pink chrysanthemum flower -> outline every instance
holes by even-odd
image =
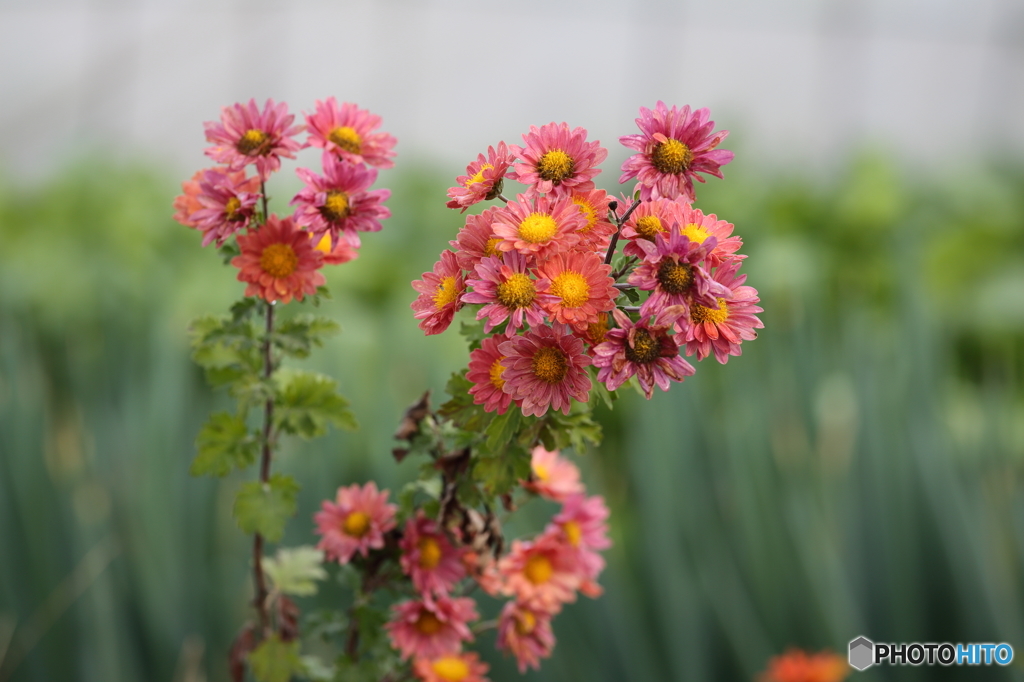
[[[715,214],[704,214],[701,210],[693,208],[687,204],[682,204],[679,213],[679,229],[681,233],[692,241],[702,245],[709,236],[715,237],[717,245],[707,254],[707,265],[709,269],[718,267],[722,262],[737,260],[744,260],[746,256],[736,253],[742,246],[742,238],[733,235],[734,225],[724,220],[719,220]]]
[[[561,511],[553,519],[548,531],[560,534],[563,539],[576,553],[582,581],[592,581],[597,579],[605,564],[604,560],[598,552],[610,548],[611,542],[607,535],[608,531],[607,521],[609,511],[601,496],[587,497],[581,493],[567,498]]]
[[[323,258],[324,264],[336,265],[345,263],[358,258],[358,250],[345,240],[340,240],[332,248],[331,241],[331,234],[325,233],[318,241],[315,235],[310,233],[311,240],[315,243],[315,249],[323,254]]]
[[[623,225],[620,237],[629,241],[622,251],[626,255],[643,259],[647,253],[638,245],[637,240],[644,240],[653,243],[657,234],[667,235],[671,226],[681,221],[680,212],[684,205],[674,200],[664,199],[641,202]]]
[[[572,496],[583,493],[584,487],[580,479],[579,469],[569,460],[561,456],[558,451],[548,451],[541,444],[533,448],[531,455],[531,463],[532,479],[524,484],[528,489],[548,499],[560,502],[564,502]]]
[[[498,570],[496,562],[488,549],[483,552],[467,551],[463,554],[463,561],[468,575],[490,596],[498,596],[503,588],[503,577]]]
[[[485,304],[476,315],[477,320],[487,319],[484,332],[489,333],[496,326],[509,321],[505,334],[510,335],[526,323],[534,327],[544,323],[544,306],[552,304],[556,298],[549,293],[550,283],[547,279],[530,277],[529,260],[518,252],[510,251],[498,256],[485,258],[478,262],[475,269],[476,279],[467,279],[467,285],[474,289],[463,296],[465,303]]]
[[[291,126],[295,116],[288,113],[286,103],[275,104],[273,99],[268,99],[262,112],[258,108],[254,98],[246,105],[239,103],[222,108],[220,122],[204,122],[206,140],[216,145],[205,150],[206,155],[236,171],[251,163],[255,163],[259,177],[265,181],[271,173],[280,169],[280,157],[295,158],[294,154],[302,145],[291,137],[302,131],[303,126]]]
[[[500,209],[492,207],[480,214],[467,216],[465,224],[460,230],[455,240],[448,242],[456,251],[456,257],[459,264],[462,269],[472,273],[476,265],[481,259],[491,256],[499,255],[503,252],[498,249],[498,244],[503,240],[494,235],[492,226],[495,214]]]
[[[540,668],[540,659],[549,657],[555,645],[555,638],[551,625],[552,614],[542,610],[536,610],[516,601],[508,601],[503,609],[499,618],[497,640],[496,645],[498,649],[512,653],[516,657],[519,673],[524,674],[529,666],[536,670]]]
[[[529,197],[523,194],[496,211],[492,228],[495,236],[503,239],[497,246],[502,251],[516,250],[527,256],[535,256],[541,261],[555,253],[567,250],[576,246],[580,239],[579,230],[586,222],[578,208],[568,197],[553,200],[546,197]]]
[[[553,320],[571,325],[576,329],[585,329],[589,324],[596,323],[600,313],[610,311],[615,305],[614,301],[618,294],[611,276],[611,266],[604,264],[602,257],[594,252],[572,251],[555,255],[541,265],[537,271],[539,275],[550,281],[550,292],[555,298],[545,303],[544,308]]]
[[[630,273],[627,281],[642,290],[653,292],[639,309],[642,316],[656,315],[664,308],[679,305],[687,307],[694,305],[715,306],[717,297],[730,295],[728,289],[713,279],[701,264],[717,243],[716,237],[708,237],[700,245],[680,233],[678,225],[673,225],[667,239],[660,233],[655,236],[655,242],[637,239],[636,243],[645,251],[645,260]]]
[[[372,132],[382,124],[380,117],[351,103],[345,102],[339,106],[333,96],[324,101],[315,100],[315,114],[306,114],[306,123],[309,133],[308,144],[340,156],[347,162],[358,165],[363,163],[380,168],[391,168],[394,164],[390,159],[397,154],[392,150],[397,140],[388,133]]]
[[[831,651],[826,650],[821,652],[809,654],[803,650],[791,648],[782,655],[770,658],[767,669],[757,678],[757,682],[840,682],[849,676],[851,669],[845,658]]]
[[[573,192],[570,198],[578,208],[586,223],[578,229],[580,240],[576,248],[580,250],[602,252],[608,249],[611,236],[615,233],[616,227],[608,218],[610,204],[615,201],[615,197],[602,190],[597,189],[584,192]]]
[[[503,140],[496,149],[489,145],[486,158],[483,153],[478,155],[478,159],[467,166],[466,174],[458,177],[456,181],[458,185],[448,189],[447,196],[451,199],[446,205],[450,208],[461,208],[463,212],[470,206],[484,200],[492,200],[502,193],[503,179],[514,158]]]
[[[591,384],[585,368],[593,362],[583,351],[583,342],[571,334],[563,324],[553,324],[549,326],[543,325],[500,344],[499,351],[506,356],[503,362],[506,368],[503,374],[505,382],[503,389],[517,401],[521,401],[523,415],[543,416],[549,408],[568,414],[572,397],[581,402],[587,402]]]
[[[434,658],[418,658],[414,660],[413,671],[422,682],[487,682],[485,675],[489,668],[487,664],[479,660],[478,654],[474,652],[450,653]]]
[[[729,289],[731,295],[717,298],[717,308],[695,305],[690,307],[690,324],[685,331],[685,337],[687,355],[697,354],[698,360],[702,360],[713,352],[718,362],[725,364],[730,355],[739,356],[741,352],[740,344],[745,340],[754,340],[757,336],[755,329],[763,328],[763,324],[756,314],[764,310],[756,305],[759,301],[756,289],[744,285],[746,275],[738,275],[739,260],[722,264],[714,273],[714,279]]]
[[[714,122],[708,120],[709,111],[706,107],[691,113],[690,106],[668,108],[659,100],[654,111],[641,106],[640,117],[635,120],[642,134],[620,137],[620,143],[639,152],[624,162],[619,182],[624,183],[633,178],[639,180],[642,200],[683,197],[691,203],[694,199],[693,180],[706,181],[696,173],[704,173],[722,178],[720,167],[730,162],[735,157],[731,151],[715,149],[729,133],[724,130],[713,133]]]
[[[241,254],[232,259],[231,264],[240,269],[236,279],[247,283],[245,296],[258,296],[269,302],[278,301],[288,303],[294,298],[301,301],[305,295],[315,295],[317,287],[325,284],[325,278],[318,270],[323,264],[322,254],[314,249],[307,232],[298,228],[290,218],[279,219],[273,213],[263,225],[245,235],[238,235],[237,240]]]
[[[420,593],[440,595],[447,594],[466,573],[465,568],[461,560],[461,551],[455,548],[435,520],[425,517],[421,510],[415,517],[407,521],[400,545],[402,552],[400,561],[403,571],[411,577],[414,586]]]
[[[191,219],[192,214],[204,208],[197,197],[201,194],[200,181],[205,170],[199,170],[188,180],[182,182],[183,194],[176,197],[173,202],[174,214],[173,219],[183,225],[190,227],[195,227],[197,223]]]
[[[483,339],[481,347],[470,352],[469,369],[465,377],[475,385],[468,390],[474,397],[474,404],[484,405],[485,412],[505,413],[512,401],[512,396],[503,391],[505,366],[501,363],[504,357],[498,349],[499,344],[505,341],[505,337],[492,336]]]
[[[360,245],[359,232],[375,232],[381,229],[381,220],[388,218],[391,214],[389,209],[381,204],[390,197],[390,189],[367,190],[376,181],[377,171],[364,166],[340,161],[330,154],[323,154],[324,176],[320,176],[305,168],[296,168],[296,173],[306,185],[289,203],[296,206],[295,221],[317,235],[331,234],[333,244],[337,244],[342,234],[357,249]]]
[[[387,502],[389,491],[378,491],[375,483],[371,481],[364,486],[354,485],[339,488],[336,495],[336,502],[323,501],[322,510],[313,517],[317,525],[316,533],[323,536],[317,547],[324,550],[328,559],[336,560],[341,564],[348,563],[357,551],[365,558],[370,550],[384,548],[384,534],[395,527],[396,506]]]
[[[566,123],[551,123],[540,128],[533,126],[523,137],[526,147],[511,145],[512,153],[522,159],[514,165],[509,177],[532,187],[536,192],[545,193],[566,194],[572,191],[587,191],[594,188],[593,178],[601,171],[597,166],[607,158],[607,151],[596,141],[587,143],[587,131],[580,127],[570,130]]]
[[[401,653],[403,659],[414,657],[437,658],[460,650],[463,641],[473,641],[473,635],[466,623],[479,618],[472,598],[452,598],[440,596],[431,600],[410,600],[395,604],[392,608],[392,619],[384,626],[390,633],[392,646]]]
[[[201,192],[197,198],[202,207],[191,215],[196,228],[203,232],[202,246],[206,246],[215,241],[219,248],[227,238],[246,227],[254,216],[257,203],[261,196],[259,192],[260,182],[257,177],[245,178],[244,171],[223,173],[223,169],[209,169],[204,171],[199,183]]]
[[[679,347],[674,338],[673,329],[674,322],[684,310],[681,306],[673,306],[662,310],[652,323],[648,316],[643,316],[640,322],[634,324],[627,315],[617,309],[612,312],[619,327],[607,331],[606,340],[594,348],[594,365],[599,368],[597,379],[606,385],[609,390],[615,390],[635,374],[646,397],[650,400],[655,385],[667,392],[671,381],[683,381],[685,377],[694,374],[694,369],[679,353]]]
[[[510,596],[514,595],[519,602],[533,609],[555,614],[560,611],[563,604],[575,601],[580,579],[576,557],[570,546],[554,535],[542,535],[534,541],[513,540],[510,553],[499,560],[499,569],[505,577],[504,593]]]
[[[441,253],[441,260],[435,263],[433,271],[423,273],[423,279],[412,281],[412,287],[421,294],[410,306],[415,312],[414,318],[421,320],[419,327],[428,335],[438,334],[446,330],[451,323],[454,315],[463,305],[462,297],[465,291],[465,284],[462,271],[453,252],[447,250]]]

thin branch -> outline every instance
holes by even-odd
[[[270,620],[267,604],[268,591],[262,565],[264,539],[260,533],[255,533],[253,552],[255,593],[254,604],[258,612],[263,638],[270,635]],[[270,475],[272,425],[274,404],[271,396],[265,401],[262,452],[260,468],[260,480],[264,485],[268,483]],[[264,358],[263,379],[269,380],[273,372],[272,355],[273,303],[266,301],[265,308],[266,324],[262,350]]]
[[[617,219],[617,229],[612,238],[603,264],[610,264],[613,258],[617,244],[621,231],[622,225],[626,222],[633,212],[640,204],[640,200],[635,200],[631,206],[627,210],[622,217]]]

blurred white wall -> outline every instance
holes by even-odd
[[[44,175],[87,150],[104,149],[118,156],[167,159],[185,173],[204,163],[202,121],[218,118],[220,106],[252,97],[286,100],[294,111],[312,111],[313,101],[332,95],[378,112],[399,142],[400,158],[439,159],[453,173],[499,138],[515,143],[530,124],[564,121],[585,127],[612,149],[618,136],[633,133],[637,107],[658,101],[710,107],[718,126],[732,130],[727,146],[766,163],[826,165],[863,141],[890,148],[910,161],[955,168],[990,152],[1024,152],[1024,3],[1020,0],[615,0],[562,1],[355,0],[271,2],[267,0],[0,0],[0,171],[17,178]]]

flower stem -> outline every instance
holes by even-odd
[[[614,256],[622,225],[626,222],[632,213],[640,204],[640,200],[635,200],[628,210],[624,213],[622,217],[617,219],[617,228],[612,238],[603,264],[610,264]]]
[[[258,612],[263,638],[270,635],[270,621],[267,605],[268,592],[262,567],[263,547],[263,536],[257,532],[254,539],[253,553],[255,592],[254,603]],[[260,480],[265,486],[268,482],[270,473],[272,424],[274,403],[272,397],[267,397],[264,408],[264,416],[262,450],[260,469]],[[273,304],[266,301],[265,308],[266,326],[262,349],[264,362],[263,379],[269,381],[273,371],[271,334],[273,330]]]

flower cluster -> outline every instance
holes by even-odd
[[[500,199],[503,204],[470,216],[434,268],[412,284],[419,296],[411,305],[426,335],[444,332],[462,307],[473,304],[488,336],[470,355],[467,375],[475,402],[489,412],[505,413],[514,402],[524,415],[544,416],[550,408],[568,414],[573,400],[587,402],[595,380],[613,391],[635,376],[646,398],[695,372],[682,353],[702,359],[713,354],[721,364],[741,352],[741,342],[754,339],[760,326],[757,292],[738,271],[745,256],[737,252],[743,244],[730,223],[694,207],[693,179],[703,182],[700,172],[722,178],[720,167],[733,159],[733,153],[716,148],[729,133],[715,130],[707,109],[669,108],[660,101],[653,111],[643,108],[637,122],[642,134],[620,137],[621,144],[638,152],[623,163],[621,181],[637,180],[636,192],[618,199],[593,183],[608,152],[583,129],[552,123],[523,134],[523,146],[500,143],[472,162],[448,193],[448,207],[464,210],[484,200]],[[512,199],[504,197],[504,179],[520,182],[526,187]],[[621,255],[615,252],[620,239],[625,242]]]
[[[378,231],[390,212],[383,204],[391,194],[388,189],[371,190],[379,168],[391,168],[395,139],[387,133],[374,132],[381,118],[348,102],[339,105],[333,97],[315,103],[315,113],[307,114],[303,125],[293,125],[294,119],[286,104],[268,100],[261,111],[255,100],[222,108],[220,122],[206,122],[207,156],[222,165],[197,172],[191,180],[183,183],[183,193],[174,202],[176,220],[203,233],[203,245],[227,246],[233,265],[239,269],[238,280],[247,283],[245,295],[285,303],[312,295],[325,281],[319,270],[325,264],[340,264],[356,258],[360,244],[359,232]],[[293,214],[283,218],[267,213],[266,180],[281,167],[281,158],[295,158],[295,152],[308,147],[321,148],[321,175],[305,167],[295,170],[305,186],[292,200]],[[246,167],[255,165],[255,175],[247,176]],[[309,134],[303,142],[297,139],[304,131]],[[238,249],[227,242],[234,236]]]

